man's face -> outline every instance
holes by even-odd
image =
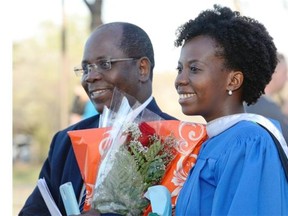
[[[139,82],[137,66],[137,60],[127,59],[134,56],[126,56],[117,46],[121,37],[122,32],[121,29],[114,28],[114,29],[101,28],[94,32],[88,40],[85,46],[82,62],[82,67],[84,68],[90,64],[97,64],[99,68],[92,67],[88,73],[83,75],[81,83],[83,87],[99,113],[102,113],[104,106],[109,107],[112,97],[114,88],[116,87],[137,99],[137,94],[139,91]],[[100,68],[109,67],[109,59],[122,59],[125,58],[126,60],[111,62],[111,69],[105,70]]]

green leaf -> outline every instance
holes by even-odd
[[[93,201],[92,207],[98,210],[102,213],[116,213],[126,215],[128,214],[133,215],[141,215],[142,211],[149,203],[147,199],[143,197],[146,188],[141,175],[137,170],[137,165],[133,157],[124,147],[120,147],[119,151],[115,155],[112,166],[111,170],[107,174],[107,176],[100,187],[96,189]]]

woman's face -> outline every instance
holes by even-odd
[[[228,101],[229,96],[227,92],[228,77],[229,73],[223,69],[224,60],[219,57],[215,56],[216,49],[216,42],[207,36],[198,36],[186,42],[182,47],[178,64],[178,74],[175,81],[175,86],[179,96],[178,102],[182,107],[182,112],[187,115],[202,115],[205,119],[208,122],[214,119],[225,115],[225,111],[229,110]]]

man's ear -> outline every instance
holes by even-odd
[[[143,57],[139,59],[139,81],[144,82],[145,82],[150,79],[150,76],[151,64],[148,58],[147,57]]]
[[[228,81],[227,90],[229,90],[234,91],[239,89],[242,85],[244,80],[244,76],[242,72],[240,71],[233,71],[231,72],[230,72],[228,76],[228,80],[226,81]]]

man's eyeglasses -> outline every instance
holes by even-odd
[[[112,64],[113,62],[126,61],[134,60],[137,58],[113,58],[109,59],[101,59],[92,64],[87,64],[82,66],[78,66],[74,67],[74,71],[77,77],[78,76],[88,75],[92,70],[93,69],[98,72],[101,73],[109,70],[112,68]]]

